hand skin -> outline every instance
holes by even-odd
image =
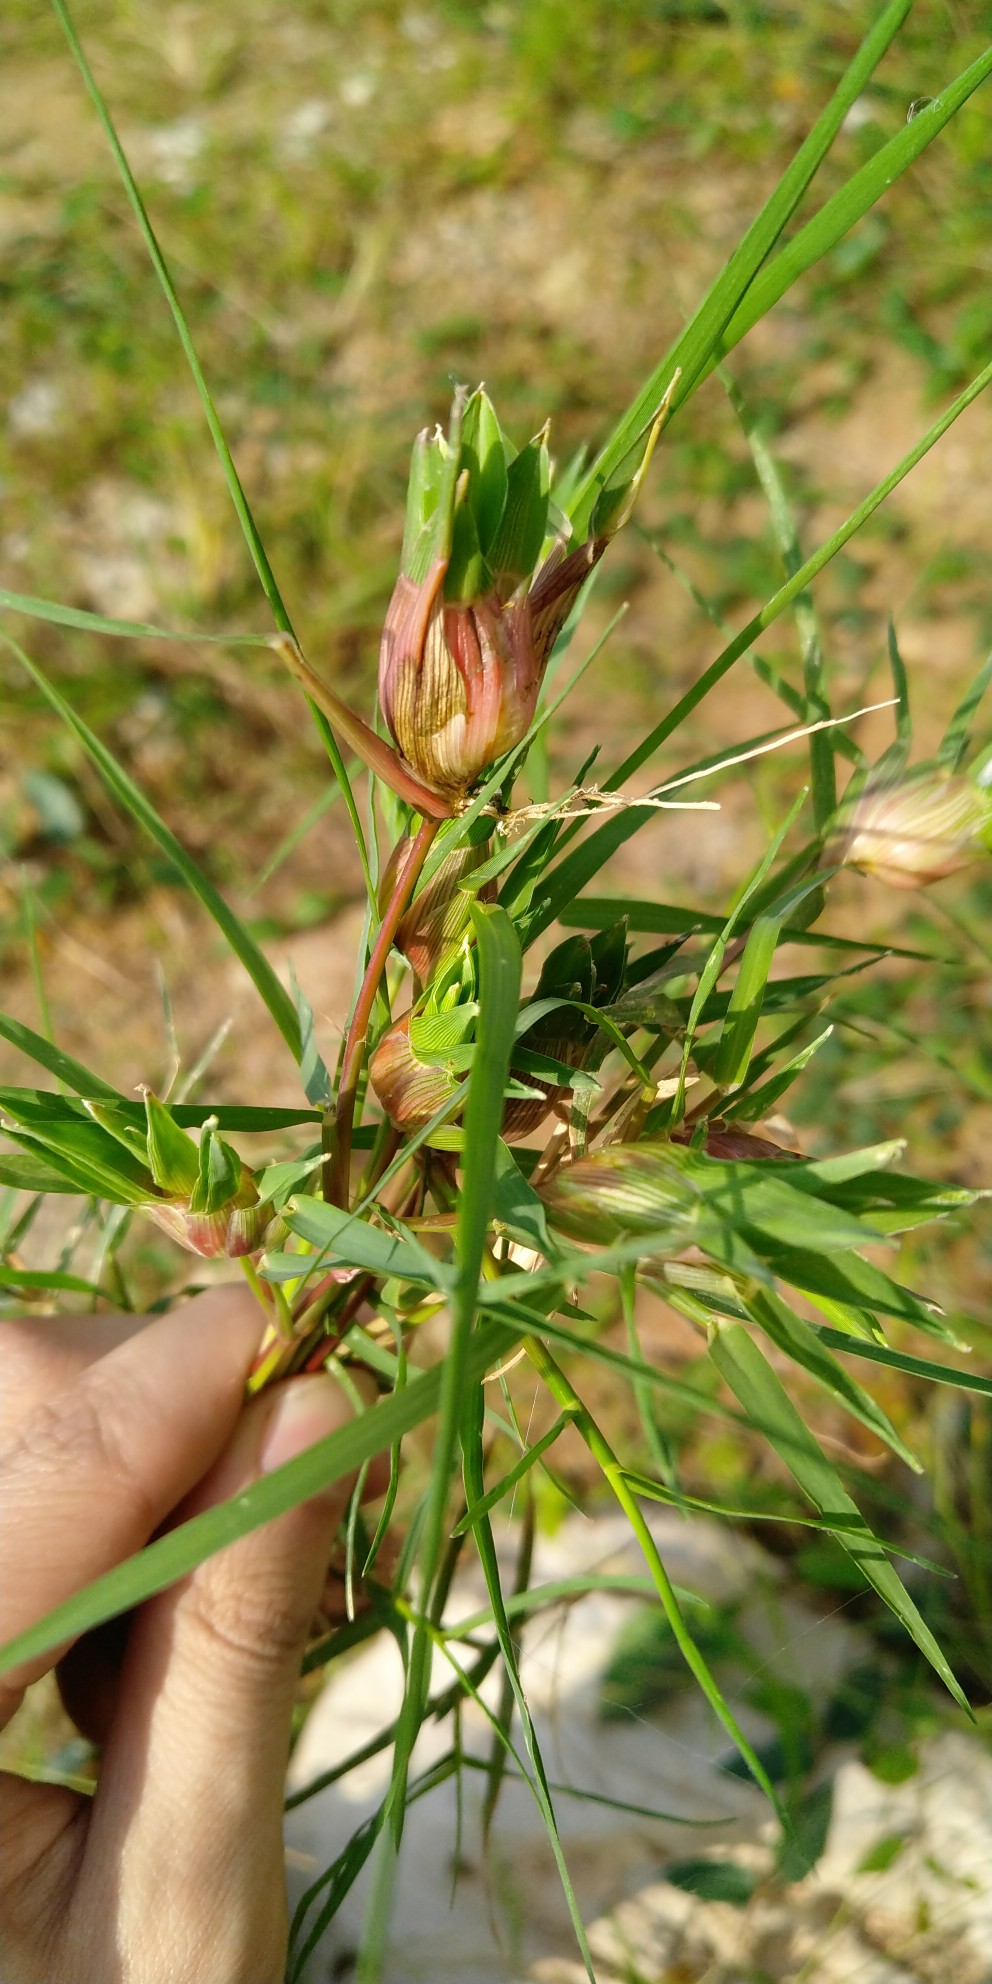
[[[94,1798],[0,1774],[0,1961],[4,1984],[281,1984],[287,1934],[281,1813],[292,1708],[304,1642],[351,1485],[343,1482],[223,1550],[120,1624],[89,1636],[59,1656],[63,1696],[80,1726],[106,1744]],[[222,1288],[151,1321],[111,1315],[0,1322],[0,1644],[168,1527],[245,1489],[255,1478],[351,1420],[353,1407],[327,1374],[293,1379],[245,1405],[245,1381],[259,1340],[259,1311],[246,1291]],[[0,1681],[0,1728],[15,1711],[26,1685],[54,1664],[51,1653]]]

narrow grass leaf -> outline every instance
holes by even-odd
[[[98,1285],[84,1278],[52,1270],[30,1270],[0,1265],[0,1286],[29,1292],[34,1291],[80,1293],[99,1298],[106,1293]]]
[[[83,1177],[70,1175],[67,1171],[58,1171],[33,1151],[22,1150],[15,1155],[0,1153],[0,1186],[13,1191],[43,1194],[51,1193],[71,1195],[81,1193],[88,1196],[90,1185]]]
[[[664,1505],[718,1516],[722,1519],[740,1523],[768,1523],[807,1528],[820,1534],[833,1536],[841,1532],[860,1534],[863,1528],[861,1519],[834,1516],[829,1521],[816,1517],[798,1515],[794,1508],[772,1508],[730,1504],[670,1490],[665,1484],[631,1469],[624,1469],[625,1479],[636,1494]],[[880,1546],[888,1555],[897,1557],[943,1579],[953,1579],[954,1573],[947,1567],[897,1544],[880,1540]]]
[[[631,932],[685,936],[696,931],[717,933],[726,920],[718,915],[676,904],[648,902],[635,898],[590,896],[564,902],[555,915],[565,928],[598,929],[610,927],[622,917],[627,917]],[[898,957],[918,962],[933,963],[933,953],[850,939],[818,930],[793,928],[785,925],[781,941],[809,946],[820,946],[863,956],[867,950],[874,957]]]
[[[150,1175],[118,1144],[95,1125],[71,1122],[57,1123],[46,1135],[19,1126],[7,1126],[6,1134],[63,1176],[71,1188],[86,1195],[118,1204],[139,1205],[153,1195]]]
[[[146,623],[115,618],[31,596],[19,594],[0,587],[0,607],[36,619],[89,633],[122,638],[159,639],[199,646],[206,644],[261,648],[267,645],[267,636],[236,634],[208,634],[198,630],[186,631],[163,628]]]
[[[457,1536],[472,1530],[485,1517],[526,1477],[532,1467],[557,1441],[568,1422],[568,1415],[561,1415],[539,1439],[529,1446],[516,1464],[489,1490],[481,1494],[477,1502],[472,1502],[464,1515],[452,1530],[452,1535]]]
[[[849,1337],[884,1343],[884,1332],[878,1319],[869,1311],[819,1293],[808,1298],[824,1318],[841,1333],[845,1342]]]
[[[950,772],[957,772],[969,744],[970,725],[992,681],[992,653],[990,653],[955,709],[945,732],[937,753],[937,761]]]
[[[883,1142],[820,1159],[806,1160],[790,1180],[798,1187],[838,1198],[838,1202],[849,1203],[853,1189],[859,1197],[866,1191],[874,1198],[880,1195],[887,1199],[903,1185],[921,1188],[927,1196],[934,1188],[927,1182],[905,1177],[894,1179],[882,1174],[903,1155],[906,1145],[905,1138],[892,1138]]]
[[[512,1633],[505,1609],[498,1561],[488,1514],[481,1507],[485,1494],[482,1440],[484,1417],[483,1387],[479,1381],[465,1399],[462,1426],[463,1475],[467,1500],[474,1510],[473,1531],[489,1597],[494,1626],[532,1770],[532,1787],[541,1815],[562,1888],[576,1940],[590,1984],[596,1984],[589,1947],[563,1851],[549,1785],[538,1739],[520,1676]]]
[[[741,958],[726,1017],[722,1028],[712,1071],[712,1080],[721,1089],[738,1089],[746,1076],[753,1042],[763,1007],[763,996],[781,932],[781,924],[777,918],[761,916],[753,924]]]
[[[292,1810],[349,1774],[352,1770],[391,1747],[395,1739],[397,1724],[393,1722],[344,1760],[321,1773],[298,1791],[288,1795],[284,1802],[284,1811]],[[438,1692],[428,1703],[424,1720],[439,1722],[459,1706],[469,1688],[479,1688],[499,1658],[498,1642],[492,1641],[477,1658],[471,1669],[459,1670],[459,1680],[452,1686]]]
[[[912,738],[912,728],[909,695],[909,684],[907,670],[898,646],[894,623],[890,617],[887,629],[887,647],[896,705],[896,724],[897,740],[904,754],[908,752]]]
[[[817,260],[830,251],[934,139],[969,98],[992,73],[992,48],[986,50],[855,173],[762,269],[728,323],[720,348],[722,353],[729,352]]]
[[[639,533],[651,547],[658,559],[672,575],[693,602],[718,631],[728,637],[731,632],[729,624],[713,602],[701,590],[686,571],[672,556],[658,536],[640,526]],[[802,719],[805,709],[804,696],[765,658],[749,650],[744,657],[760,679],[782,700],[794,717]]]
[[[462,1406],[470,1380],[473,1330],[496,1177],[497,1151],[520,997],[521,949],[513,926],[504,909],[472,905],[471,915],[478,948],[480,1009],[477,1042],[465,1108],[464,1167],[455,1240],[457,1271],[451,1302],[451,1335],[439,1378],[439,1421],[435,1440],[420,1561],[421,1587],[420,1620],[412,1638],[404,1701],[397,1728],[392,1779],[388,1797],[389,1823],[378,1859],[362,1950],[362,1970],[370,1979],[379,1976],[385,1950],[396,1858],[403,1830],[410,1759],[425,1712],[430,1664],[430,1630],[435,1584],[442,1561],[447,1506]]]
[[[567,509],[576,531],[580,531],[598,495],[651,422],[659,403],[679,367],[682,374],[671,399],[673,408],[685,402],[720,349],[722,337],[750,289],[760,269],[798,205],[848,113],[907,16],[912,0],[890,0],[858,50],[831,98],[780,181],[679,338],[662,359],[620,421],[570,499]]]
[[[520,946],[512,922],[503,908],[475,905],[471,913],[478,946],[480,981],[480,1011],[476,1051],[465,1108],[466,1158],[456,1242],[459,1271],[457,1314],[465,1330],[471,1327],[492,1207],[503,1109],[503,1096],[515,1043],[521,972]]]
[[[65,0],[51,0],[57,16],[112,153],[162,291],[169,308],[244,535],[278,625],[291,633],[289,620],[243,490],[176,291],[154,231],[104,99],[84,53]]]
[[[727,1323],[714,1328],[709,1351],[722,1377],[748,1414],[754,1428],[767,1439],[810,1500],[827,1522],[838,1516],[845,1524],[832,1532],[923,1653],[956,1702],[970,1716],[970,1707],[939,1645],[836,1472],[800,1416],[774,1371],[742,1324]]]
[[[602,1792],[585,1789],[563,1782],[549,1780],[549,1788],[554,1795],[594,1804],[606,1810],[618,1811],[634,1817],[675,1824],[695,1829],[708,1829],[723,1826],[727,1823],[721,1816],[710,1819],[693,1819],[680,1814],[611,1797]],[[481,1760],[465,1755],[463,1762],[467,1769],[485,1770],[486,1766]],[[515,1773],[508,1767],[504,1774],[508,1780],[522,1781],[524,1773]],[[649,1595],[653,1595],[653,1588],[647,1581],[641,1580]]]
[[[452,1271],[420,1245],[411,1233],[386,1230],[351,1212],[302,1194],[289,1202],[284,1214],[291,1231],[319,1250],[317,1257],[295,1254],[265,1256],[263,1271],[267,1279],[286,1280],[285,1267],[295,1263],[295,1274],[334,1264],[361,1268],[381,1277],[397,1276],[415,1283],[444,1287],[452,1285]]]
[[[102,1097],[121,1102],[125,1100],[114,1087],[57,1047],[45,1037],[10,1015],[0,1011],[0,1036],[76,1093],[92,1098]]]
[[[682,1499],[677,1486],[677,1465],[671,1445],[662,1434],[655,1414],[652,1388],[641,1378],[633,1380],[632,1390],[648,1455],[676,1505],[681,1507]],[[636,1265],[632,1263],[622,1270],[619,1278],[621,1306],[625,1328],[628,1355],[644,1363],[637,1328],[636,1306],[637,1276]]]
[[[573,1576],[549,1581],[520,1592],[506,1594],[504,1604],[507,1617],[512,1620],[574,1602],[594,1590],[651,1599],[655,1595],[653,1583],[646,1575],[631,1573],[581,1573]],[[459,1620],[454,1631],[459,1639],[472,1635],[492,1621],[488,1607]],[[682,1590],[679,1597],[688,1604],[693,1603],[694,1595]]]
[[[208,1119],[217,1118],[217,1128],[223,1131],[264,1134],[321,1120],[319,1112],[308,1108],[288,1109],[256,1107],[249,1105],[198,1103],[171,1103],[168,1110],[175,1123],[187,1128],[200,1128]],[[52,1091],[0,1087],[0,1109],[7,1108],[26,1123],[35,1121],[87,1120],[85,1101],[73,1096],[57,1095]],[[87,1086],[82,1091],[86,1099],[97,1101],[124,1124],[141,1130],[145,1123],[145,1107],[111,1091],[105,1095],[99,1088],[94,1095]]]
[[[291,988],[300,1031],[300,1076],[307,1100],[319,1108],[331,1102],[332,1086],[330,1074],[316,1044],[314,1015],[312,1006],[296,980],[295,971],[290,970]]]
[[[779,468],[757,422],[735,384],[721,367],[720,376],[743,429],[767,504],[787,577],[793,575],[803,563],[798,531]],[[831,717],[825,660],[815,608],[808,589],[796,595],[794,607],[803,660],[803,714],[805,721],[815,724]],[[837,732],[817,728],[808,739],[811,791],[814,819],[820,833],[835,813],[837,796],[834,760]]]
[[[744,1423],[734,1409],[690,1384],[673,1376],[661,1365],[653,1364],[574,1331],[544,1312],[527,1306],[522,1295],[501,1295],[501,1283],[489,1284],[486,1302],[487,1313],[517,1329],[517,1334],[543,1337],[572,1353],[579,1354],[616,1373],[629,1383],[637,1382],[663,1391],[675,1401],[695,1413],[712,1416],[738,1424]],[[589,1255],[578,1257],[587,1275],[600,1269],[600,1256]],[[522,1277],[522,1282],[533,1283],[537,1277]]]
[[[940,1364],[899,1351],[874,1341],[867,1341],[860,1337],[853,1339],[844,1333],[816,1324],[817,1335],[829,1348],[858,1356],[923,1381],[942,1384],[992,1398],[992,1378]]]
[[[231,949],[241,961],[297,1061],[300,1056],[300,1028],[292,999],[247,929],[104,744],[98,739],[39,668],[9,637],[2,636],[60,717],[84,747],[111,794],[158,845],[218,927]]]
[[[772,1108],[790,1088],[815,1054],[833,1034],[833,1027],[829,1026],[806,1047],[779,1068],[776,1074],[760,1085],[751,1086],[750,1079],[740,1091],[721,1105],[721,1114],[725,1120],[758,1121],[769,1114]],[[799,1024],[806,1024],[805,1014]]]
[[[783,1245],[765,1253],[777,1277],[816,1298],[821,1295],[858,1307],[897,1317],[944,1341],[953,1341],[951,1334],[941,1323],[937,1314],[910,1290],[896,1282],[881,1269],[854,1251],[833,1254]]]
[[[341,789],[337,784],[329,786],[313,801],[300,818],[268,856],[252,882],[249,892],[252,896],[271,879],[291,856],[313,828],[341,796]],[[350,780],[361,774],[363,768],[359,759],[354,759],[347,768]]]
[[[385,1821],[385,1805],[381,1805],[356,1828],[344,1847],[316,1881],[305,1891],[298,1904],[290,1927],[287,1984],[299,1984],[308,1961],[325,1929],[339,1910],[370,1856]],[[322,1903],[309,1925],[307,1919],[320,1897]]]
[[[294,631],[238,473],[208,386],[183,309],[143,201],[105,101],[86,58],[65,0],[53,0],[53,6],[116,164],[182,347],[240,526],[277,627],[295,641]],[[366,875],[368,871],[366,843],[343,757],[324,715],[311,703],[311,713],[323,739],[333,770],[346,801]]]
[[[574,1423],[624,1513],[639,1546],[672,1633],[691,1673],[788,1831],[790,1822],[765,1769],[739,1726],[728,1703],[693,1638],[653,1536],[623,1470],[605,1436],[543,1343],[531,1338],[527,1343],[528,1355],[559,1406],[572,1415]]]
[[[905,1443],[881,1407],[830,1353],[816,1329],[800,1317],[773,1291],[756,1288],[748,1292],[747,1307],[753,1319],[777,1348],[808,1373],[870,1431],[896,1454],[914,1473],[921,1475],[924,1471],[921,1463]]]
[[[523,1173],[506,1144],[501,1140],[498,1144],[493,1199],[494,1220],[514,1237],[552,1259],[556,1256],[557,1245],[548,1228],[544,1204]]]
[[[733,1226],[745,1231],[754,1244],[759,1238],[794,1250],[802,1249],[831,1254],[877,1242],[881,1237],[862,1217],[808,1191],[798,1191],[790,1181],[791,1166],[709,1158],[705,1153],[690,1150],[683,1153],[683,1170],[702,1193],[708,1209]]]
[[[749,901],[755,896],[770,870],[784,838],[805,802],[806,793],[801,793],[781,826],[772,836],[757,865],[723,926],[700,974],[688,1013],[679,1074],[679,1086],[672,1104],[671,1119],[675,1123],[682,1113],[689,1065],[695,1033],[705,1014],[710,996],[720,975],[727,945],[743,916]],[[755,1027],[759,1015],[754,1014]]]

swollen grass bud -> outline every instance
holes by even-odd
[[[457,1078],[444,1067],[419,1059],[410,1038],[411,1013],[407,1013],[384,1033],[369,1059],[369,1079],[382,1108],[394,1127],[408,1134],[421,1129],[452,1096],[458,1085]]]
[[[521,741],[532,723],[545,665],[582,586],[612,537],[628,521],[678,378],[677,374],[649,426],[605,481],[590,469],[571,521],[551,499],[547,427],[518,452],[505,434],[485,391],[456,391],[448,433],[422,431],[414,445],[400,570],[388,611],[380,649],[379,700],[396,748],[358,717],[310,666],[292,635],[279,633],[269,642],[310,698],[376,775],[426,818],[457,816],[465,796],[489,765]],[[580,519],[582,542],[569,544]]]
[[[433,1115],[451,1101],[472,1060],[472,1040],[478,1015],[475,954],[467,938],[436,972],[418,1005],[387,1029],[369,1059],[369,1080],[387,1116],[395,1127],[409,1134],[423,1128]],[[442,1148],[455,1148],[460,1141],[460,1132],[443,1125],[430,1140]]]
[[[687,1175],[679,1153],[668,1143],[610,1146],[561,1168],[539,1191],[552,1225],[573,1239],[604,1247],[627,1238],[645,1237],[652,1253],[676,1253],[692,1242],[704,1203]]]
[[[439,564],[420,587],[401,574],[387,614],[380,659],[379,692],[383,713],[403,757],[417,777],[443,792],[466,792],[489,765],[523,738],[535,711],[542,671],[532,644],[526,599],[505,611],[493,595],[465,605],[447,603],[443,596],[444,567]]]
[[[203,1257],[241,1258],[273,1245],[285,1227],[269,1201],[262,1201],[252,1172],[235,1150],[219,1136],[215,1117],[203,1123],[198,1148],[193,1145],[165,1107],[149,1090],[145,1095],[148,1161],[161,1197],[143,1208],[156,1223],[187,1249]]]
[[[271,1202],[262,1203],[251,1172],[244,1166],[242,1180],[230,1201],[213,1212],[194,1211],[175,1202],[159,1201],[147,1203],[143,1209],[157,1225],[187,1249],[204,1258],[226,1257],[237,1258],[255,1254],[275,1244],[285,1229],[284,1222],[275,1215]]]
[[[706,1126],[704,1148],[708,1156],[726,1161],[739,1162],[793,1161],[802,1154],[797,1150],[788,1148],[736,1125],[714,1120]],[[682,1125],[670,1132],[672,1141],[683,1146],[691,1145],[693,1132],[688,1126]]]
[[[470,925],[471,900],[495,901],[496,882],[489,882],[470,893],[459,885],[489,858],[491,845],[487,829],[483,826],[478,840],[454,850],[440,865],[416,896],[397,927],[394,945],[407,959],[421,984],[426,984],[444,958],[460,944]],[[411,843],[406,837],[398,843],[384,873],[381,896],[387,902],[395,877]]]
[[[916,890],[950,875],[975,858],[992,826],[992,797],[964,776],[933,771],[893,783],[869,785],[860,794],[829,851],[830,858],[856,868],[894,888]]]
[[[545,665],[580,589],[611,537],[629,516],[657,429],[595,500],[587,541],[569,550],[570,524],[551,502],[546,430],[518,454],[501,428],[489,398],[481,388],[469,398],[462,388],[456,393],[448,435],[421,433],[413,451],[400,575],[387,614],[380,652],[379,693],[382,712],[411,776],[446,797],[465,794],[490,764],[522,740],[533,718]],[[541,564],[542,550],[550,537],[553,545]]]
[[[142,1210],[184,1247],[201,1256],[239,1258],[272,1246],[285,1229],[270,1200],[262,1202],[252,1171],[219,1135],[216,1118],[205,1120],[196,1146],[165,1106],[148,1088],[144,1092],[146,1125],[144,1134],[118,1122],[114,1109],[92,1101],[85,1104],[89,1113],[100,1126],[147,1165],[146,1195],[139,1203]]]
[[[47,1166],[66,1181],[64,1186],[147,1214],[183,1245],[202,1256],[253,1254],[274,1243],[286,1229],[271,1200],[262,1201],[253,1173],[217,1133],[217,1119],[207,1118],[196,1145],[161,1101],[148,1089],[144,1090],[145,1126],[141,1129],[133,1108],[118,1099],[54,1098],[50,1117],[33,1109],[8,1129],[30,1152],[42,1152]]]

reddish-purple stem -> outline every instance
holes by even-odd
[[[353,1012],[342,1060],[332,1146],[325,1172],[325,1199],[344,1208],[348,1206],[353,1126],[359,1080],[372,1010],[398,925],[408,905],[425,860],[441,821],[425,817],[400,869],[374,944]]]

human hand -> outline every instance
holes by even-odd
[[[304,1641],[351,1484],[342,1482],[228,1547],[134,1613],[63,1650],[58,1673],[64,1699],[81,1728],[105,1745],[95,1797],[5,1774],[0,1777],[0,1900],[4,1984],[279,1984],[285,1970],[286,1916],[281,1811],[292,1707]],[[349,1421],[353,1409],[326,1374],[289,1380],[244,1406],[245,1381],[259,1340],[259,1311],[245,1291],[221,1288],[153,1321],[105,1315],[0,1323],[0,1641],[5,1641],[144,1544],[156,1530],[239,1493],[255,1479]],[[55,1663],[51,1653],[0,1681],[0,1728],[13,1714],[27,1685]]]

